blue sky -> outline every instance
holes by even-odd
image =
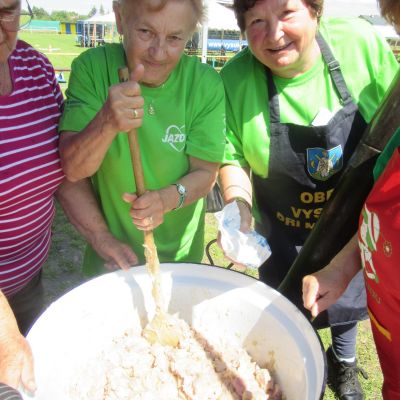
[[[357,16],[361,14],[373,15],[379,13],[377,5],[377,0],[325,0],[325,13],[328,15],[342,15]],[[32,6],[42,7],[48,11],[64,9],[70,11],[75,11],[82,14],[88,13],[94,5],[98,10],[102,3],[105,11],[112,11],[112,0],[70,0],[66,1],[58,0],[28,0]]]

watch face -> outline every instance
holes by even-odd
[[[182,207],[186,197],[187,192],[185,186],[179,183],[175,183],[172,185],[175,185],[177,189],[177,191],[179,195],[179,202],[176,208],[173,209],[175,210],[179,209]]]

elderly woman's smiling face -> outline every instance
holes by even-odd
[[[311,68],[319,54],[319,49],[315,37],[318,26],[317,16],[313,15],[312,10],[301,0],[260,0],[244,14],[245,30],[251,51],[258,60],[269,68],[275,74],[282,77],[290,78],[300,74]]]
[[[145,71],[141,82],[150,86],[159,86],[165,82],[179,61],[187,42],[193,33],[196,25],[196,19],[191,1],[168,0],[162,8],[149,8],[145,0],[137,1],[122,0],[119,4],[115,4],[114,9],[119,33],[124,35],[124,46],[129,67],[132,71],[136,65],[143,64]]]
[[[21,4],[20,0],[0,0],[0,19],[3,17],[6,19],[6,22],[0,21],[0,62],[2,63],[6,62],[6,61],[15,47],[17,40],[18,18],[13,19],[13,16],[15,16],[20,12]]]

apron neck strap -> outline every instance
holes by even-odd
[[[325,40],[319,32],[317,32],[316,39],[318,44],[324,61],[328,67],[328,70],[335,87],[337,91],[342,104],[346,105],[352,102],[351,94],[348,89],[342,74],[339,63],[335,58]],[[270,69],[266,67],[265,70],[266,72],[269,102],[270,119],[271,123],[280,123],[280,112],[278,95],[276,87],[273,79],[273,75]]]
[[[325,62],[328,67],[329,72],[337,91],[343,105],[346,105],[352,101],[351,95],[348,89],[342,74],[339,62],[336,60],[327,43],[319,31],[318,31],[316,35],[316,39],[321,51],[322,56]]]
[[[272,123],[279,123],[280,121],[280,111],[278,95],[276,87],[273,80],[273,76],[271,71],[270,69],[266,67],[265,69],[266,73],[268,90],[269,103],[270,121]]]

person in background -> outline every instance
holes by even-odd
[[[400,311],[400,285],[398,268],[400,264],[400,250],[399,246],[400,228],[400,127],[399,127],[377,160],[374,171],[375,184],[367,198],[361,213],[358,233],[351,240],[324,269],[303,278],[303,297],[304,305],[315,316],[337,301],[353,277],[362,267],[367,291],[367,302],[374,339],[384,378],[382,393],[384,400],[400,399],[400,324],[397,316]],[[380,0],[381,14],[400,32],[400,3],[396,0]]]
[[[21,0],[0,0],[0,218],[0,381],[17,388],[20,383],[29,391],[35,391],[31,351],[23,336],[28,330],[43,307],[43,291],[41,271],[49,250],[52,222],[55,211],[53,197],[63,178],[57,146],[58,142],[57,128],[63,101],[62,94],[56,80],[54,71],[48,59],[16,36],[22,23],[31,21],[32,13],[28,2],[24,1],[23,5],[26,11],[21,11]]]
[[[8,384],[3,387],[0,383],[0,399],[9,394],[9,390],[6,390],[8,385],[15,389],[22,385],[28,391],[33,392],[37,389],[34,377],[33,362],[32,352],[28,342],[20,332],[18,325],[13,312],[4,294],[0,290],[0,381]],[[15,390],[11,392],[14,394]]]
[[[92,187],[111,234],[129,246],[136,260],[131,260],[130,265],[144,262],[143,231],[153,230],[160,261],[200,262],[204,252],[205,197],[214,184],[225,146],[224,125],[225,102],[222,82],[218,74],[210,67],[199,62],[197,58],[183,55],[185,46],[203,15],[203,3],[199,0],[141,0],[137,1],[121,0],[113,3],[118,30],[123,37],[123,44],[112,44],[89,50],[73,61],[64,112],[60,124],[60,152],[64,171],[68,179],[82,185],[82,196],[87,195],[88,200],[80,202],[81,213],[85,215],[94,198],[89,196]],[[138,198],[135,194],[135,186],[127,134],[132,129],[137,129],[147,192]],[[105,272],[104,255],[99,254],[89,245],[85,256],[84,267],[86,274],[93,275]],[[132,81],[119,83],[118,69],[126,65],[130,68]],[[88,238],[97,236],[97,229],[93,227],[82,227]],[[84,184],[90,178],[91,187]]]
[[[240,212],[242,232],[249,230],[254,215],[257,231],[266,236],[273,254],[259,269],[259,279],[276,289],[282,282],[340,178],[348,161],[398,69],[397,63],[388,45],[375,32],[368,22],[358,19],[326,19],[322,17],[323,0],[234,0],[234,7],[240,29],[245,32],[249,47],[236,55],[221,71],[226,93],[227,131],[227,144],[223,165],[220,169],[220,184],[226,204],[236,200]],[[362,370],[357,367],[356,354],[357,321],[367,318],[365,292],[361,275],[354,279],[346,292],[328,312],[327,320],[331,326],[332,344],[327,351],[329,382],[340,399],[363,399],[363,394],[357,375]]]
[[[220,54],[221,56],[225,56],[226,54],[226,49],[224,45],[222,43],[220,50]]]
[[[35,389],[31,349],[24,337],[44,307],[44,292],[42,282],[42,268],[47,258],[50,246],[52,221],[55,213],[54,196],[58,197],[70,218],[74,220],[74,210],[79,209],[80,187],[64,181],[58,150],[58,124],[63,104],[63,97],[52,66],[48,59],[25,42],[18,39],[18,30],[31,21],[32,13],[29,2],[17,0],[0,0],[0,286],[0,381],[16,389],[20,386],[32,393]],[[109,263],[125,265],[133,255],[127,246],[111,236],[98,210],[94,208],[92,212],[86,214],[83,220],[85,226],[95,224],[99,233],[92,244],[100,254],[105,254]]]

